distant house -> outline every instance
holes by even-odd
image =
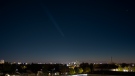
[[[21,74],[17,72],[18,73],[6,74],[4,75],[6,76],[21,76]]]
[[[34,73],[24,73],[22,74],[20,75],[22,76],[38,76]]]
[[[38,71],[37,74],[37,76],[44,76],[44,75],[42,71]]]
[[[94,67],[94,71],[115,71],[118,67],[114,64],[98,64],[98,65]]]
[[[27,75],[29,76],[38,76],[34,73],[30,73],[30,74]]]

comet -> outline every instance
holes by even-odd
[[[46,13],[48,17],[52,22],[55,27],[61,35],[63,37],[64,37],[64,33],[63,32],[54,18],[47,8],[47,7],[44,6],[43,2],[39,2],[41,3],[41,7],[43,8],[45,13]]]

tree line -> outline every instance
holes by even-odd
[[[85,74],[94,73],[95,71],[95,69],[99,69],[99,71],[102,71],[106,69],[110,69],[117,68],[121,70],[122,68],[126,68],[127,70],[127,66],[130,66],[126,64],[117,65],[115,64],[96,64],[90,63],[92,64],[86,63],[81,63],[79,66],[79,67],[72,65],[73,66],[68,66],[65,64],[33,64],[35,63],[29,64],[14,64],[6,63],[4,64],[0,64],[0,72],[5,73],[13,73],[17,72],[22,73],[38,73],[36,72],[41,71],[45,74],[49,74],[50,72],[50,74],[58,72],[60,74],[72,74],[70,75],[75,74]],[[134,70],[135,72],[135,67]]]

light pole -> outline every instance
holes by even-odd
[[[53,76],[53,72],[55,69],[56,68],[52,69],[52,76]]]

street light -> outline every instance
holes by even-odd
[[[53,72],[55,69],[54,67],[52,70],[52,76],[53,76]]]

